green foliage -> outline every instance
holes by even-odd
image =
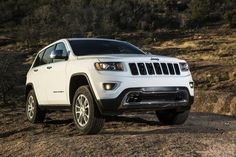
[[[159,28],[173,28],[188,27],[192,28],[199,27],[212,23],[225,20],[228,23],[232,24],[235,18],[236,3],[235,0],[151,0],[147,1],[143,0],[59,0],[53,0],[49,1],[45,0],[3,0],[0,4],[0,26],[5,26],[10,23],[15,26],[19,27],[21,31],[20,37],[29,44],[39,43],[41,38],[42,39],[52,40],[65,37],[86,36],[88,32],[93,32],[93,35],[109,35],[116,31],[133,31],[137,30],[154,31]]]
[[[226,0],[224,4],[224,7],[223,16],[227,23],[230,24],[231,28],[232,27],[236,25],[236,1],[234,0],[235,1],[231,0]]]
[[[234,0],[191,0],[189,4],[188,5],[187,13],[188,19],[188,25],[192,27],[196,27],[203,26],[207,24],[216,22],[221,20],[225,18],[229,20],[230,20],[230,17],[234,14],[232,10],[235,10],[236,8],[236,1]]]
[[[229,23],[231,27],[234,27],[236,24],[236,10],[230,10],[232,11],[227,11],[224,15],[224,19]]]

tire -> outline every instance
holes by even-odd
[[[28,120],[32,123],[42,123],[44,121],[46,113],[44,111],[40,110],[40,108],[38,106],[38,102],[36,97],[35,94],[34,90],[32,90],[28,93],[27,97],[26,106],[26,115]]]
[[[91,134],[96,134],[103,128],[105,120],[100,114],[95,103],[94,102],[93,98],[89,89],[89,86],[82,86],[78,88],[74,95],[72,107],[73,116],[74,120],[76,126],[79,131],[79,133],[84,135]]]
[[[163,111],[156,111],[156,115],[161,123],[163,124],[172,125],[179,125],[184,123],[187,119],[189,114],[189,110],[188,110],[181,112],[177,112],[174,110],[165,110]]]

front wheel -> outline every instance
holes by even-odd
[[[165,110],[161,111],[156,111],[156,115],[161,123],[169,125],[176,125],[183,124],[187,119],[189,114],[189,110],[187,110],[182,112],[178,112],[174,110]]]
[[[75,93],[72,106],[72,109],[74,121],[77,127],[81,134],[95,134],[99,132],[103,127],[105,120],[105,119],[101,117],[99,112],[94,101],[88,86],[80,86]]]

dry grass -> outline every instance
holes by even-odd
[[[129,41],[157,54],[173,56],[187,60],[190,66],[196,84],[195,101],[189,118],[185,124],[180,126],[164,126],[160,124],[155,116],[152,112],[125,115],[125,117],[108,117],[105,127],[99,135],[91,136],[78,136],[74,125],[72,119],[71,113],[63,112],[59,112],[48,114],[45,123],[36,125],[30,124],[26,119],[24,105],[24,91],[25,75],[33,60],[33,56],[32,49],[27,48],[20,43],[12,44],[8,44],[0,47],[0,55],[5,54],[10,54],[15,56],[11,72],[14,72],[17,77],[16,86],[9,95],[9,106],[0,105],[0,156],[104,156],[157,156],[198,156],[235,156],[236,152],[235,146],[236,134],[236,119],[232,116],[224,116],[218,114],[231,115],[236,115],[236,64],[235,60],[236,54],[236,33],[235,29],[226,30],[220,29],[212,29],[207,30],[202,30],[185,32],[179,31],[159,31],[152,33],[142,32],[115,34],[117,38]]]
[[[140,46],[145,50],[162,55],[173,56],[182,59],[186,59],[190,65],[190,67],[195,83],[196,88],[199,92],[197,94],[201,93],[200,91],[211,93],[228,93],[233,93],[235,99],[236,91],[236,29],[210,28],[212,29],[201,29],[196,31],[166,30],[158,30],[154,33],[138,31],[140,32],[118,33],[114,33],[112,36],[122,40],[126,40]],[[0,47],[0,56],[2,53],[9,54],[14,54],[15,58],[13,66],[14,71],[19,78],[17,80],[17,86],[22,86],[24,83],[25,76],[28,69],[34,58],[35,54],[33,56],[32,49],[27,48],[20,43],[12,43]],[[212,110],[205,108],[205,110],[201,110],[199,111],[213,112],[217,112],[225,114],[231,114],[227,111]],[[197,96],[196,102],[199,104],[194,103],[194,106],[204,106],[203,101],[198,101],[201,97]],[[14,41],[8,37],[1,36],[0,40]],[[236,108],[232,108],[230,111],[232,115],[235,115]],[[220,103],[228,109],[227,103]],[[209,98],[208,103],[215,104]]]
[[[141,36],[140,38],[131,33],[125,35],[125,39],[132,39],[135,37],[141,39],[143,42],[139,40],[138,43],[143,46],[144,50],[152,52],[156,54],[173,56],[178,58],[187,60],[190,65],[191,70],[197,91],[196,94],[196,101],[193,106],[196,111],[220,113],[230,115],[236,115],[236,101],[235,103],[236,95],[236,29],[214,28],[207,29],[206,28],[196,31],[183,31],[177,30],[171,31],[161,30],[152,34],[148,33],[137,33]],[[209,106],[216,106],[214,107],[205,107],[206,103]],[[214,97],[219,97],[215,103]],[[146,40],[142,40],[143,37]]]

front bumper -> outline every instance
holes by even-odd
[[[167,109],[184,110],[190,109],[190,108],[194,101],[194,97],[190,95],[189,91],[187,87],[145,87],[143,88],[129,88],[124,90],[117,98],[97,100],[97,103],[100,110],[102,114],[118,114],[127,111],[148,110],[163,110]]]
[[[191,96],[194,96],[194,88],[190,88],[190,82],[193,82],[191,75],[182,76],[160,75],[151,75],[145,76],[147,75],[137,76],[131,76],[125,72],[96,72],[91,73],[89,74],[93,74],[88,76],[90,78],[95,78],[90,80],[91,86],[95,95],[96,99],[100,100],[107,99],[115,99],[124,91],[128,88],[153,87],[187,87]],[[104,83],[116,83],[117,87],[113,90],[104,90]]]

